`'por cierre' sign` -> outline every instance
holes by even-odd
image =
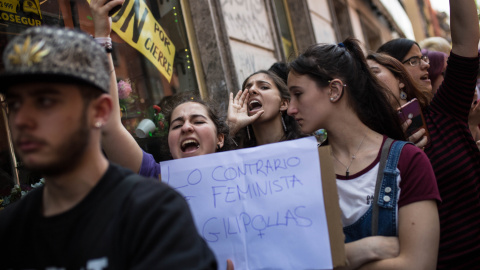
[[[236,269],[333,269],[321,180],[319,157],[316,140],[311,137],[292,141],[270,144],[258,147],[169,161],[161,163],[162,179],[183,195],[189,203],[198,230],[214,252],[220,265],[220,269],[224,269],[227,258],[233,260]]]

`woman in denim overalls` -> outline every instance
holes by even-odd
[[[347,260],[349,264],[346,269],[366,268],[371,269],[434,269],[437,257],[439,236],[439,223],[436,203],[440,198],[431,164],[425,154],[412,144],[407,144],[396,113],[390,104],[384,88],[370,71],[358,42],[352,38],[338,44],[317,44],[310,47],[290,64],[288,86],[291,96],[288,113],[297,119],[303,133],[311,133],[321,128],[327,131],[337,182],[345,236]],[[386,156],[385,168],[378,175],[381,152],[385,143]]]

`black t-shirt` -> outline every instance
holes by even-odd
[[[41,213],[43,186],[33,190],[22,200],[0,211],[0,269],[121,269],[217,269],[217,265],[213,254],[196,230],[189,208],[183,197],[166,185],[153,179],[140,178],[130,191],[125,200],[114,204],[108,225],[97,227],[92,217],[103,201],[122,180],[132,172],[111,164],[103,177],[85,198],[73,208],[63,213],[50,217],[43,217]]]

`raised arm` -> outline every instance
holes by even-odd
[[[104,127],[102,135],[102,146],[109,160],[129,169],[135,172],[139,172],[142,160],[143,154],[142,150],[135,140],[122,124],[121,121],[120,108],[118,96],[117,81],[111,54],[109,54],[110,74],[110,92],[113,102],[113,106],[112,115]],[[123,3],[123,0],[115,0],[111,1],[106,4],[107,0],[91,0],[90,6],[95,27],[95,37],[110,37],[111,27],[111,19],[108,15],[108,11],[118,5]]]
[[[450,0],[450,20],[452,43],[452,52],[458,55],[466,57],[476,57],[478,54],[479,30],[479,23],[476,6],[474,0]]]

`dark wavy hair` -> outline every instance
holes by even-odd
[[[431,91],[425,90],[413,79],[404,66],[401,62],[389,55],[382,53],[371,53],[367,55],[367,60],[372,60],[383,66],[392,72],[393,75],[403,83],[405,84],[405,88],[401,90],[403,90],[406,92],[408,101],[416,97],[422,109],[428,106],[433,95],[432,95]],[[398,99],[395,105],[399,106]]]
[[[273,71],[265,70],[260,70],[253,73],[246,78],[242,84],[242,89],[245,90],[248,79],[257,74],[265,74],[271,78],[278,90],[280,94],[281,100],[290,100],[290,95],[287,87],[283,79],[276,75]],[[293,117],[288,115],[286,111],[281,113],[284,122],[287,129],[281,141],[296,139],[301,137],[301,132],[298,124]],[[248,137],[247,132],[247,128],[243,128],[236,137],[239,141],[241,147],[249,147],[256,146],[257,144],[254,132],[252,126],[249,127],[250,139]]]
[[[290,71],[299,75],[306,75],[316,82],[317,86],[321,88],[327,87],[330,81],[336,78],[339,78],[348,86],[343,89],[349,94],[346,96],[348,105],[352,108],[362,122],[371,129],[379,133],[394,139],[405,140],[405,137],[401,127],[399,119],[396,112],[391,105],[386,90],[369,68],[358,40],[351,38],[347,38],[341,45],[329,44],[318,44],[310,46],[306,51],[290,63]]]
[[[288,74],[288,67],[287,63],[283,62],[276,62],[267,70],[274,73],[283,80],[285,84],[287,84]]]
[[[202,99],[198,93],[192,92],[182,92],[177,94],[163,98],[159,105],[161,107],[168,124],[170,127],[172,114],[175,108],[182,104],[189,102],[197,103],[203,105],[207,111],[209,117],[215,125],[217,131],[217,135],[222,134],[224,135],[224,143],[223,147],[217,150],[217,152],[226,151],[232,149],[232,140],[229,134],[229,128],[226,122],[226,117],[222,110],[219,109],[219,105],[212,99]],[[168,139],[162,140],[162,145],[163,155],[173,159],[170,153],[168,145]]]
[[[385,53],[393,57],[399,61],[402,62],[412,47],[414,45],[418,46],[419,49],[421,49],[418,43],[412,40],[404,38],[398,38],[389,41],[385,43],[377,49],[378,54],[379,53]]]

